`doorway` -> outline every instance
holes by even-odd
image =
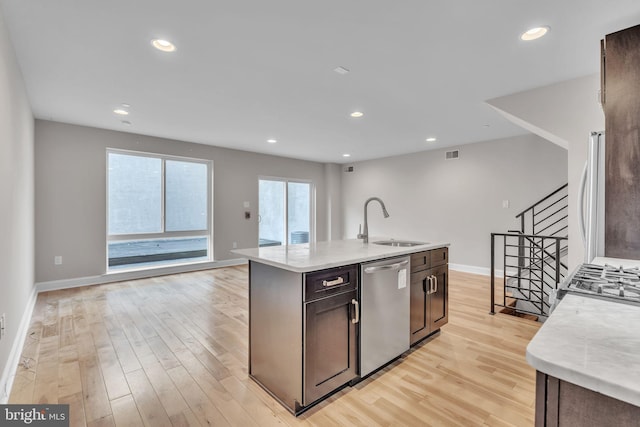
[[[314,187],[311,182],[274,178],[260,178],[259,183],[259,247],[307,243],[315,240],[313,222],[314,218],[313,211]]]

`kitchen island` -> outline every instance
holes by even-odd
[[[527,347],[526,359],[537,371],[536,412],[536,426],[601,426],[605,425],[636,426],[640,417],[640,327],[640,306],[590,297],[569,294],[564,297]]]
[[[388,239],[372,238],[372,243],[363,243],[360,239],[337,240],[291,245],[285,245],[234,250],[230,251],[251,260],[293,272],[302,273],[376,260],[414,253],[449,246],[449,243],[425,243],[412,246],[390,246],[375,244],[380,241],[393,241]]]
[[[361,344],[362,338],[376,320],[365,315],[367,298],[360,298],[373,289],[360,281],[364,266],[374,266],[392,278],[386,289],[400,293],[407,299],[389,299],[380,313],[389,317],[389,322],[401,325],[399,334],[407,344],[397,355],[409,349],[411,334],[415,318],[426,323],[430,298],[440,303],[440,310],[434,305],[434,311],[441,313],[428,331],[431,336],[446,320],[447,307],[448,243],[415,243],[410,246],[392,246],[367,243],[355,239],[235,250],[233,252],[249,259],[249,375],[292,413],[299,414],[338,389],[361,380],[361,350],[368,347]],[[421,304],[411,303],[410,286],[420,291]],[[432,264],[438,266],[439,278],[434,274],[426,274]],[[419,274],[421,281],[414,283],[414,277]],[[411,275],[414,264],[417,272]],[[413,307],[420,306],[421,314]],[[363,376],[371,371],[367,368]]]

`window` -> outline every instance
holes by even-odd
[[[108,212],[107,243],[108,270],[147,267],[151,266],[211,260],[212,235],[211,220],[211,161],[187,159],[150,154],[108,150],[107,155],[107,206]]]
[[[314,240],[313,213],[313,185],[308,182],[269,178],[271,179],[259,179],[259,246],[273,246],[287,244],[307,243]]]

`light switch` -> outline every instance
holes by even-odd
[[[502,207],[506,209],[507,207],[508,209],[510,204],[509,200],[503,200],[502,203]]]
[[[246,208],[249,208],[250,206],[250,202],[248,201],[244,201],[243,205],[245,209]]]

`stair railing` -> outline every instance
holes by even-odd
[[[557,235],[566,236],[568,232],[568,184],[565,184],[560,187],[515,216],[520,222],[520,231],[526,234],[556,236]]]
[[[547,317],[550,309],[550,295],[560,284],[569,272],[567,266],[560,258],[568,252],[568,183],[552,192],[515,216],[520,222],[520,230],[511,230],[507,233],[491,233],[491,314],[495,314],[495,307],[503,307],[518,312]],[[499,258],[496,254],[496,242],[502,238],[501,252],[503,280],[501,294],[501,302],[496,300],[496,264]]]
[[[560,261],[563,244],[567,237],[531,235],[526,235],[519,233],[491,233],[491,306],[490,313],[495,315],[495,307],[510,308],[515,311],[540,316],[547,316],[550,308],[550,303],[549,299],[551,292],[557,288],[567,274],[567,270]],[[500,255],[502,259],[502,293],[496,294],[496,282],[497,262]],[[508,302],[523,301],[517,306],[511,306]],[[502,245],[496,245],[496,239],[502,239]],[[496,254],[497,247],[501,247],[502,254]]]

